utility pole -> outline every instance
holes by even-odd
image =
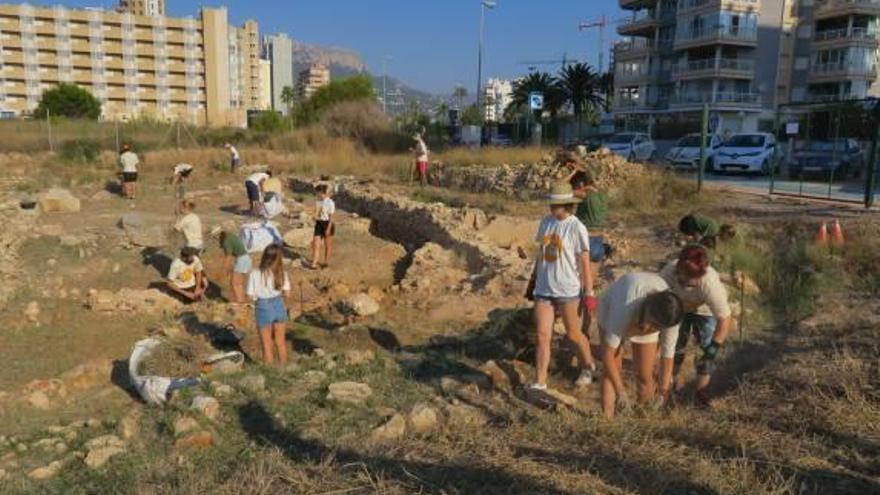
[[[485,22],[486,10],[495,8],[498,3],[494,0],[481,0],[481,10],[479,36],[478,65],[476,103],[478,110],[480,109],[480,104],[482,97],[482,70],[483,58],[484,42]]]
[[[593,28],[598,28],[599,32],[598,55],[598,71],[601,75],[604,71],[604,62],[605,28],[607,25],[607,20],[604,14],[598,20],[583,22],[578,25],[578,29],[582,31]]]

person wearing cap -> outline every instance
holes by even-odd
[[[130,200],[134,200],[136,195],[136,184],[138,177],[138,172],[139,158],[131,149],[130,144],[124,144],[121,149],[119,160],[122,189],[123,197]]]
[[[183,247],[180,252],[180,256],[172,261],[167,276],[167,287],[173,292],[181,296],[188,301],[197,301],[202,299],[208,287],[208,280],[204,270],[203,264],[198,256],[198,251],[190,247]]]
[[[561,314],[568,338],[576,347],[581,372],[576,382],[579,386],[591,384],[595,365],[587,336],[582,331],[581,312],[593,313],[597,306],[589,260],[589,235],[587,229],[573,214],[575,205],[580,201],[573,194],[571,186],[565,181],[553,185],[549,197],[550,214],[541,221],[535,239],[538,245],[537,257],[527,295],[535,301],[534,310],[536,329],[536,380],[529,388],[533,390],[546,390],[555,315],[557,311]]]
[[[236,168],[240,165],[240,156],[239,152],[236,147],[231,144],[232,143],[227,142],[224,146],[230,155],[230,164],[231,172],[234,173]]]
[[[246,249],[244,244],[239,235],[225,231],[221,226],[215,226],[211,232],[211,236],[218,239],[219,244],[224,254],[224,272],[229,273],[229,284],[233,294],[232,302],[240,304],[246,302],[245,287],[245,280],[251,271],[252,267],[252,260]]]
[[[175,189],[175,215],[179,216],[183,214],[180,207],[186,196],[185,191],[186,184],[194,168],[191,164],[181,163],[174,166],[172,170],[172,175],[169,180],[169,183],[173,185]]]
[[[414,146],[411,150],[415,157],[415,171],[419,181],[422,186],[427,185],[428,181],[429,152],[421,134],[417,132],[413,136]]]
[[[672,381],[673,361],[678,334],[678,328],[683,316],[683,303],[661,276],[652,273],[634,272],[623,276],[609,286],[603,296],[598,308],[598,324],[601,337],[601,352],[604,369],[601,384],[601,398],[603,411],[606,417],[613,418],[618,408],[627,408],[630,403],[622,377],[623,344],[626,339],[630,342],[637,381],[637,401],[643,404],[650,402],[655,396],[654,368],[659,341],[661,362],[660,371],[660,391],[668,391]]]
[[[710,264],[708,250],[702,245],[691,245],[683,248],[677,259],[670,262],[661,270],[660,275],[670,287],[683,301],[685,314],[679,329],[675,353],[674,375],[677,376],[683,362],[688,343],[692,336],[701,349],[703,354],[695,361],[697,375],[696,396],[699,405],[709,406],[709,398],[706,392],[710,382],[712,372],[716,369],[715,359],[728,335],[731,321],[731,309],[729,304],[727,291],[717,272]]]

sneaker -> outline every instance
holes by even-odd
[[[545,384],[533,383],[526,386],[527,390],[532,391],[546,391],[547,389],[547,385]]]
[[[575,386],[580,387],[590,386],[593,382],[593,374],[594,370],[590,369],[583,369],[578,377],[575,382]]]

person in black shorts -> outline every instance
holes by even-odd
[[[136,184],[138,177],[138,172],[139,158],[131,149],[129,145],[125,143],[122,147],[119,159],[122,193],[123,197],[130,200],[135,199],[136,191]]]
[[[312,263],[306,266],[307,268],[316,269],[329,266],[329,262],[332,249],[332,240],[335,233],[335,226],[333,222],[333,216],[335,213],[335,202],[330,198],[329,187],[325,184],[321,184],[315,187],[318,198],[316,202],[315,219],[316,219],[313,236],[312,245]],[[324,249],[324,263],[320,265],[320,255],[322,244]]]

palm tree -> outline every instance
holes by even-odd
[[[577,133],[580,138],[580,129],[585,111],[591,113],[603,105],[604,100],[600,86],[600,76],[587,64],[581,62],[564,67],[559,73],[558,82],[559,89],[564,93],[566,101],[571,104],[572,110],[577,122]]]
[[[468,94],[467,90],[464,86],[456,86],[453,92],[453,96],[456,100],[456,109],[461,110],[464,104],[464,100]]]
[[[614,74],[611,70],[599,76],[599,86],[604,96],[604,102],[603,106],[605,112],[609,112],[614,93]]]
[[[561,91],[556,79],[548,73],[544,72],[534,72],[521,79],[517,80],[514,84],[510,106],[520,110],[528,108],[530,93],[541,93],[544,97],[544,109],[554,118],[565,103],[565,94]],[[540,120],[541,111],[535,111],[535,119]]]
[[[287,107],[288,111],[288,115],[292,115],[293,111],[293,107],[296,99],[296,94],[295,89],[291,86],[284,86],[280,96],[282,101]]]

